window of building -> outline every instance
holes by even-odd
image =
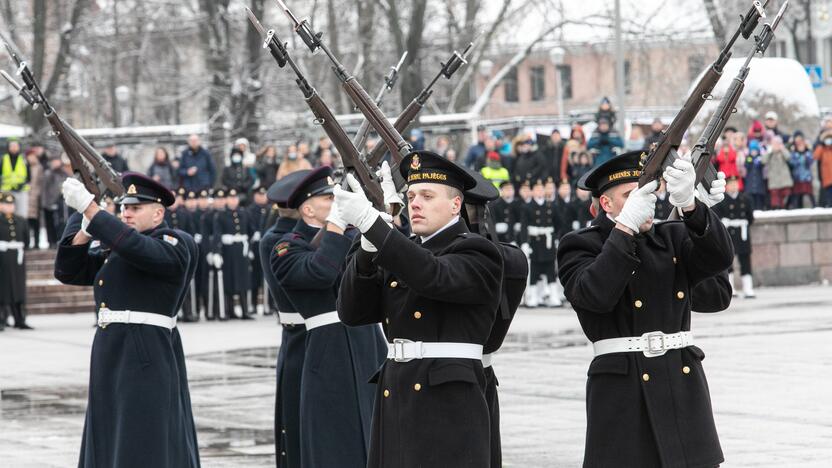
[[[624,90],[626,95],[631,94],[632,90],[632,82],[631,63],[629,60],[625,60],[624,65]]]
[[[542,66],[535,66],[530,68],[531,92],[531,97],[532,101],[540,101],[545,99],[545,68]]]
[[[704,69],[705,67],[705,59],[704,55],[699,54],[696,54],[688,56],[688,76],[691,81],[695,80]]]
[[[570,65],[558,65],[556,68],[558,74],[559,82],[561,87],[562,99],[567,100],[572,99],[573,95],[572,74],[572,69]]]
[[[504,83],[504,93],[506,102],[519,102],[519,94],[517,72],[517,68],[512,66],[512,69],[507,73],[503,79]]]

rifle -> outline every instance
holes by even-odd
[[[398,78],[400,69],[409,52],[405,51],[402,55],[398,63],[390,69],[388,75],[384,77],[384,82],[376,96],[375,102],[377,106],[381,106],[384,95],[391,92]],[[363,148],[369,133],[370,126],[369,121],[365,118],[359,128],[353,141],[356,148],[359,152],[363,153]],[[369,167],[376,167],[372,165]]]
[[[738,100],[744,89],[746,79],[750,71],[750,62],[758,53],[763,55],[774,37],[774,33],[780,22],[789,4],[789,0],[785,0],[771,24],[765,23],[760,34],[756,36],[754,46],[720,102],[715,113],[711,118],[692,151],[692,155],[696,172],[696,184],[702,183],[705,189],[709,190],[711,185],[718,175],[710,162],[715,149],[715,142],[721,134],[731,115],[735,110]]]
[[[322,33],[316,33],[312,29],[308,19],[298,20],[282,0],[276,0],[294,26],[294,30],[312,53],[322,50],[332,62],[335,74],[342,83],[343,88],[353,102],[365,116],[371,125],[376,131],[394,156],[395,163],[392,172],[395,179],[398,172],[396,168],[402,159],[412,151],[412,147],[392,125],[354,76],[350,74],[321,40]],[[400,177],[396,179],[397,188],[404,184]]]
[[[667,129],[663,131],[659,140],[651,146],[647,158],[642,167],[642,174],[639,180],[639,188],[652,181],[659,179],[671,151],[679,147],[686,131],[700,110],[706,100],[711,99],[711,93],[721,77],[724,68],[731,56],[731,49],[740,35],[747,39],[753,32],[760,19],[765,17],[765,7],[769,0],[762,4],[759,0],[755,0],[746,15],[741,16],[741,24],[721,51],[718,57],[701,78],[688,98]]]
[[[17,70],[16,74],[20,76],[23,81],[22,85],[2,69],[0,73],[25,101],[35,110],[40,106],[55,135],[69,159],[74,173],[83,183],[86,189],[94,195],[96,201],[100,201],[108,189],[116,197],[123,195],[124,191],[120,176],[98,152],[65,121],[61,118],[50,104],[35,79],[27,63],[6,38],[0,34],[0,38]]]
[[[428,85],[408,105],[399,115],[394,124],[395,130],[402,134],[410,126],[424,106],[424,105],[433,93],[433,87],[442,76],[448,79],[463,65],[468,63],[466,59],[474,45],[472,41],[461,54],[455,50],[447,62],[441,63],[442,67]],[[377,145],[370,153],[366,159],[370,167],[375,167],[380,164],[386,152],[386,148],[381,145]]]
[[[358,180],[362,185],[368,198],[378,210],[385,211],[383,193],[379,180],[373,171],[364,163],[355,147],[326,104],[314,88],[308,82],[302,72],[289,54],[285,43],[281,42],[273,30],[266,31],[258,19],[250,9],[246,8],[249,20],[264,39],[263,48],[267,48],[281,69],[288,63],[296,75],[296,82],[302,93],[307,104],[314,114],[316,123],[322,126],[324,130],[340,154],[346,170],[354,172]]]

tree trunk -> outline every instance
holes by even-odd
[[[349,71],[350,67],[346,63],[341,54],[338,30],[338,15],[334,4],[335,0],[327,0],[326,8],[327,10],[327,26],[329,39],[326,42],[329,48],[332,52],[345,66]],[[345,93],[342,88],[340,79],[332,72],[330,80],[332,91],[333,110],[336,114],[347,112],[348,106]]]
[[[230,30],[228,21],[226,16],[229,0],[199,0],[204,14],[207,16],[207,24],[203,31],[203,44],[205,48],[206,70],[210,76],[207,108],[208,132],[205,145],[211,153],[218,168],[224,167],[224,152],[227,141],[226,129],[231,91],[229,37]]]
[[[726,36],[727,36],[724,22],[719,12],[714,0],[703,0],[703,1],[716,42],[722,49],[726,44]]]
[[[408,55],[406,60],[407,66],[401,78],[402,80],[400,91],[401,101],[402,108],[406,107],[408,103],[420,93],[424,87],[424,82],[422,76],[421,50],[423,43],[423,34],[427,0],[413,0],[412,7],[409,23],[409,28],[406,40],[405,47],[398,52],[401,54],[407,49]]]
[[[374,56],[374,48],[375,28],[378,27],[374,24],[375,8],[375,3],[371,0],[358,0],[356,3],[358,19],[357,23],[358,29],[356,33],[359,44],[359,59],[358,61],[361,65],[360,69],[355,70],[356,74],[361,76],[361,83],[369,90],[375,90],[378,82],[380,78],[377,74],[377,62]]]

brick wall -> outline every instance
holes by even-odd
[[[832,209],[802,209],[804,210],[755,212],[755,221],[751,228],[752,250],[752,268],[755,284],[766,286],[777,286],[796,285],[832,281]]]

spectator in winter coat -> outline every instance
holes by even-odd
[[[298,152],[298,146],[292,143],[287,150],[286,156],[281,163],[277,173],[277,181],[289,174],[301,170],[312,169],[312,165],[303,155]]]
[[[616,116],[616,111],[614,110],[608,97],[604,96],[601,100],[598,110],[595,115],[595,120],[600,124],[601,119],[607,120],[611,127],[615,125],[617,117]]]
[[[796,131],[792,138],[793,144],[789,161],[792,175],[794,182],[791,199],[789,204],[790,208],[799,208],[803,207],[803,200],[808,195],[811,207],[815,207],[816,204],[813,191],[813,168],[814,162],[812,149],[808,145],[802,132]]]
[[[215,166],[210,153],[201,144],[200,137],[194,134],[189,136],[188,141],[188,146],[182,153],[180,157],[180,164],[178,172],[182,185],[187,191],[199,193],[212,187],[216,178],[216,173]]]
[[[512,178],[512,182],[518,190],[520,186],[524,182],[529,182],[541,179],[546,167],[542,156],[537,150],[534,139],[527,135],[520,135],[514,139],[514,145],[516,152],[516,156]]]
[[[751,124],[748,133],[748,137],[749,147],[751,141],[755,140],[761,143],[763,142],[765,134],[765,130],[763,124],[758,120],[754,120]]]
[[[582,127],[577,123],[572,126],[569,140],[566,143],[561,160],[560,169],[559,180],[566,179],[572,181],[573,190],[578,179],[572,180],[571,175],[571,166],[577,164],[578,160],[578,156],[580,152],[586,150],[586,139]]]
[[[752,199],[754,210],[761,210],[765,209],[766,190],[766,182],[764,178],[764,165],[761,150],[761,146],[759,140],[751,140],[748,147],[749,151],[745,159],[746,174],[744,184],[745,189],[744,192]]]
[[[625,152],[634,151],[643,149],[645,145],[645,139],[642,130],[640,126],[634,125],[630,131],[630,135],[625,144]]]
[[[822,190],[825,192],[825,201],[824,203],[826,207],[832,207],[832,130],[826,130],[821,135],[819,143],[815,148],[813,154],[814,159],[819,162],[819,173]]]
[[[785,147],[782,139],[778,136],[773,136],[771,150],[762,156],[762,163],[767,169],[770,204],[772,209],[786,209],[793,186],[793,181],[790,166],[790,160],[791,156]]]
[[[622,139],[615,130],[612,129],[610,121],[603,118],[598,121],[598,128],[587,144],[587,149],[596,153],[593,163],[596,166],[600,165],[613,158],[620,149],[624,147],[624,143]]]
[[[275,145],[267,145],[257,153],[257,162],[255,166],[258,180],[259,181],[258,185],[262,187],[269,187],[275,182],[279,166],[279,162],[277,160],[277,151]]]
[[[577,182],[588,172],[592,169],[593,165],[591,155],[587,150],[578,151],[576,158],[576,163],[571,166],[569,176],[569,180],[573,190],[575,190],[577,186]]]
[[[105,146],[102,156],[116,172],[123,173],[129,171],[128,164],[126,160],[122,156],[118,154],[116,143],[110,143]]]
[[[30,189],[28,200],[27,220],[30,237],[28,241],[28,249],[37,248],[39,243],[41,206],[40,199],[40,194],[43,188],[43,174],[44,170],[40,162],[36,153],[30,149],[26,152],[25,156],[29,165],[30,183],[29,181]]]
[[[562,138],[559,129],[554,129],[551,133],[546,145],[542,151],[543,156],[546,167],[544,174],[545,177],[550,177],[556,180],[560,180],[561,165],[564,148],[566,143]]]
[[[765,131],[770,131],[775,135],[781,137],[784,145],[789,144],[789,135],[778,128],[778,115],[775,111],[770,111],[765,114],[765,118],[764,123]]]
[[[655,118],[651,125],[651,134],[645,138],[644,145],[644,150],[649,150],[652,145],[658,142],[661,137],[662,133],[664,129],[664,124],[660,118]]]
[[[60,155],[50,156],[48,162],[48,166],[43,175],[43,188],[40,195],[40,199],[44,215],[44,223],[46,231],[50,250],[56,248],[59,237],[63,231],[65,221],[66,217],[61,188],[64,181],[68,176],[64,170],[62,160]]]
[[[509,172],[502,164],[500,155],[495,151],[489,151],[487,154],[487,165],[480,170],[481,175],[487,180],[491,181],[498,189],[502,186],[504,182],[510,182],[510,176]]]
[[[249,194],[254,185],[254,178],[248,170],[243,164],[244,155],[237,146],[230,151],[229,163],[223,170],[221,181],[222,185],[229,191],[232,189],[236,190],[241,202],[244,206],[249,199]]]
[[[726,178],[737,177],[740,191],[742,190],[742,179],[739,178],[740,174],[738,163],[739,156],[736,148],[733,143],[737,140],[736,135],[742,135],[735,132],[734,138],[727,138],[723,140],[714,162],[716,167],[715,168],[718,172],[722,172],[726,174]]]
[[[171,190],[175,190],[178,184],[176,174],[171,164],[168,151],[163,147],[159,147],[155,149],[154,160],[148,170],[147,175]]]
[[[486,153],[485,142],[488,136],[488,131],[483,127],[478,128],[478,142],[468,148],[463,162],[465,167],[473,170],[477,161],[484,158]]]

